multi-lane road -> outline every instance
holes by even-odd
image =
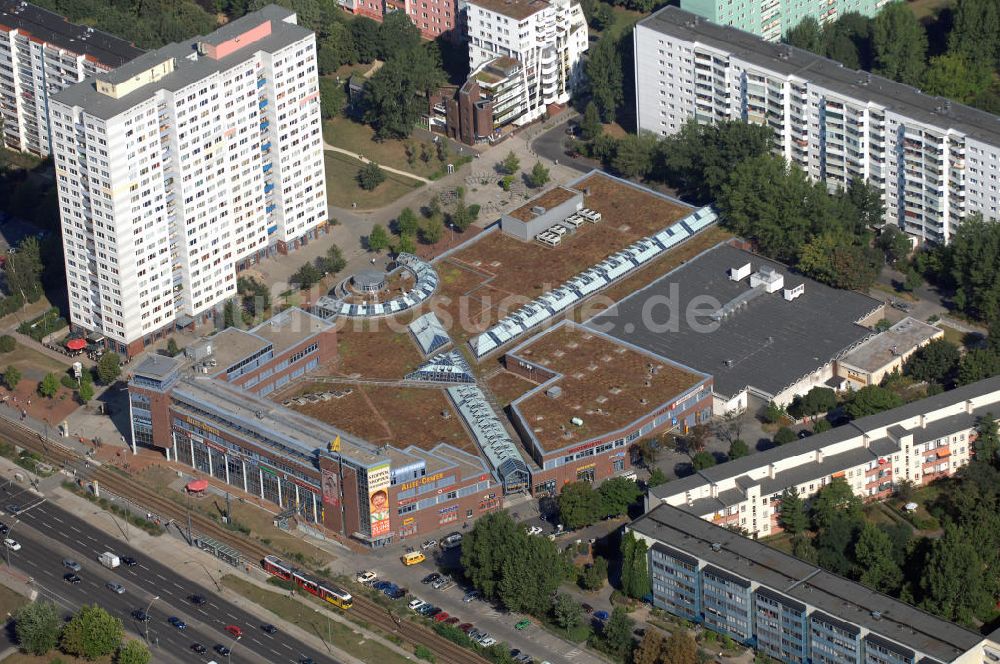
[[[30,577],[42,596],[71,611],[84,604],[97,603],[122,620],[127,629],[148,640],[156,662],[257,662],[298,664],[307,658],[326,663],[336,661],[306,647],[299,641],[284,633],[267,634],[259,628],[264,621],[226,600],[216,592],[176,573],[155,559],[156,551],[138,551],[63,509],[15,486],[0,491],[1,521],[12,529],[8,535],[22,546],[19,551],[6,550],[11,565]],[[139,564],[108,569],[96,559],[104,551],[112,551],[122,557],[134,557]],[[73,585],[63,578],[72,571],[63,565],[66,559],[77,561],[83,568],[77,573],[82,582]],[[141,623],[134,618],[135,611],[148,609],[151,620]],[[242,630],[242,636],[236,640],[225,628],[233,624]],[[186,622],[186,629],[178,629],[167,621],[172,616]],[[107,583],[121,583],[126,591],[119,595],[107,587]],[[205,597],[206,603],[196,606],[189,598],[194,595]],[[231,654],[223,657],[215,650],[216,646],[230,648]],[[193,650],[194,643],[202,644],[208,651],[200,655]]]

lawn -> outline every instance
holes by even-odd
[[[327,638],[339,648],[365,662],[379,662],[379,664],[403,664],[411,661],[378,642],[367,639],[352,628],[332,619],[327,615],[331,610],[326,608],[320,601],[308,596],[309,606],[280,593],[270,591],[231,575],[225,575],[221,581],[224,585],[285,620],[326,641]]]
[[[357,209],[368,210],[381,208],[404,195],[424,185],[419,181],[385,171],[386,180],[372,191],[362,190],[357,181],[357,176],[363,165],[361,161],[343,154],[326,151],[325,156],[327,199],[330,206],[351,209],[356,203]]]
[[[911,0],[907,3],[911,10],[917,18],[922,20],[933,16],[952,4],[952,0]]]
[[[966,340],[966,333],[960,331],[952,327],[939,323],[936,325],[944,331],[944,339],[960,347],[964,347]]]
[[[607,36],[616,36],[632,28],[633,25],[647,15],[640,12],[626,9],[618,6],[613,6],[612,9],[616,20],[602,32],[596,33],[602,37]]]
[[[27,598],[4,586],[0,586],[0,616],[9,616],[18,608],[28,602]]]
[[[373,131],[369,125],[356,122],[350,118],[339,116],[325,122],[323,128],[324,140],[331,145],[342,148],[361,155],[380,164],[415,174],[427,178],[445,173],[445,166],[437,158],[435,147],[430,141],[424,141],[427,145],[427,154],[429,158],[426,162],[417,155],[412,164],[407,161],[406,146],[409,142],[419,156],[422,142],[414,138],[409,140],[375,140]]]
[[[32,655],[20,652],[16,652],[2,660],[2,664],[110,664],[112,660],[111,657],[105,657],[94,660],[88,660],[81,658],[73,657],[54,651],[48,655],[40,656]]]

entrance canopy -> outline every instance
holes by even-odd
[[[197,479],[191,481],[186,485],[186,489],[191,492],[200,492],[205,491],[208,487],[208,481],[204,479]]]

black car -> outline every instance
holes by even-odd
[[[132,557],[122,557],[120,560],[121,563],[126,566],[131,567],[138,565],[138,561]]]
[[[149,622],[150,618],[149,614],[145,610],[137,609],[131,614],[134,619],[140,622]]]
[[[73,573],[66,573],[63,578],[67,582],[75,585],[81,583],[81,578],[77,575]]]
[[[21,509],[18,505],[12,504],[8,504],[6,507],[6,511],[15,516],[19,514]]]
[[[195,643],[191,645],[191,649],[198,654],[204,654],[208,651],[206,647],[199,643]]]
[[[200,606],[205,604],[207,601],[203,596],[197,595],[192,595],[188,598],[192,604]]]
[[[229,648],[221,644],[217,644],[214,649],[219,655],[227,657],[229,656],[231,652]]]
[[[268,634],[275,634],[278,630],[274,625],[270,624],[263,624],[259,627],[262,631]]]
[[[4,523],[0,522],[0,534],[6,535],[9,529],[9,527]]]
[[[299,660],[299,664],[314,664],[314,660],[310,657],[306,657]]]
[[[422,584],[429,584],[434,582],[440,579],[441,575],[438,573],[431,573],[423,578],[421,581]]]

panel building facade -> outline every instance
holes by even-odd
[[[65,89],[50,101],[54,155],[63,235],[71,321],[74,327],[103,334],[116,350],[131,355],[176,326],[211,316],[216,305],[235,294],[237,269],[266,256],[296,248],[326,227],[327,213],[314,33],[296,24],[296,14],[272,5],[231,22],[217,32],[144,54],[124,66]]]
[[[845,187],[855,180],[866,181],[879,190],[885,205],[886,219],[921,241],[948,242],[963,217],[977,211],[987,218],[997,218],[1000,168],[1000,127],[992,114],[921,93],[917,89],[864,72],[851,70],[836,62],[786,45],[774,44],[734,28],[716,25],[676,7],[667,7],[639,23],[634,33],[638,128],[661,135],[672,135],[691,119],[703,124],[735,119],[767,126],[774,130],[774,151],[805,170],[811,178],[825,181],[830,188]]]
[[[8,149],[30,153],[40,157],[48,156],[51,150],[48,116],[50,96],[86,77],[109,71],[139,56],[143,52],[124,40],[87,26],[72,24],[62,16],[20,0],[0,0],[0,122],[2,126],[3,144]]]
[[[822,26],[835,21],[845,13],[854,12],[873,17],[880,9],[894,0],[682,0],[679,7],[720,25],[731,26],[771,41],[779,41],[781,37],[807,17],[812,17]]]
[[[779,661],[794,664],[933,664],[940,663],[979,664],[994,660],[1000,648],[993,639],[951,623],[745,537],[670,505],[659,505],[626,528],[647,544],[653,606],[729,637]]]

